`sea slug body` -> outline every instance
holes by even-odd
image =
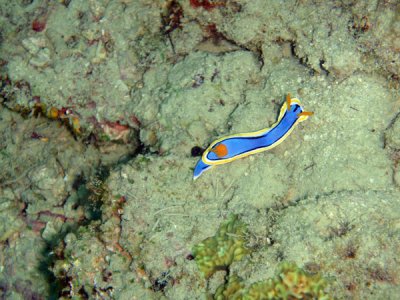
[[[268,150],[280,144],[283,140],[289,136],[297,124],[307,119],[313,112],[304,111],[299,99],[290,97],[290,94],[287,94],[285,103],[282,105],[277,122],[269,128],[265,128],[254,132],[243,133],[231,135],[218,139],[211,143],[209,147],[203,152],[202,156],[195,167],[193,179],[197,179],[201,174],[214,166],[227,163],[250,155]]]

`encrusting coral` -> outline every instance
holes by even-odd
[[[235,274],[229,272],[229,268],[232,263],[240,260],[251,251],[246,245],[247,225],[238,219],[238,215],[231,215],[226,221],[221,224],[215,236],[208,238],[193,247],[193,254],[196,262],[200,270],[204,275],[206,279],[210,278],[217,270],[228,270],[226,282],[217,288],[213,298],[218,300],[231,299],[246,300],[269,299],[332,299],[325,291],[328,282],[319,274],[311,275],[293,263],[285,262],[281,264],[277,271],[276,276],[267,280],[254,283],[247,287],[241,278]]]
[[[247,230],[246,226],[243,222],[239,220],[237,215],[231,215],[228,220],[221,224],[215,236],[208,238],[193,247],[193,254],[200,270],[204,275],[206,279],[213,275],[216,271],[227,269],[232,262],[241,260],[240,259],[245,255],[249,253],[249,249],[246,248],[245,243],[245,237]]]
[[[219,286],[216,291],[213,298],[216,300],[235,299],[243,299],[244,295],[245,287],[245,285],[240,277],[235,274],[231,274],[227,279],[227,282]]]
[[[319,275],[310,275],[293,263],[284,262],[279,268],[276,276],[265,281],[260,281],[253,284],[246,288],[239,277],[235,274],[230,275],[227,282],[219,287],[214,295],[214,299],[222,300],[227,299],[241,299],[246,300],[269,299],[333,299],[324,290],[327,286],[327,281]]]
[[[275,277],[264,282],[258,282],[251,285],[248,290],[243,299],[332,299],[329,295],[325,293],[324,289],[326,288],[327,284],[326,280],[318,274],[314,275],[310,275],[293,263],[284,262],[280,267]]]

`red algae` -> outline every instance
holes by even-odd
[[[36,32],[41,32],[45,29],[46,25],[46,24],[45,20],[35,19],[32,23],[32,24],[31,28]]]
[[[225,6],[225,2],[218,2],[207,0],[190,0],[190,3],[192,7],[197,8],[201,7],[208,11],[209,11],[217,7],[220,7]]]

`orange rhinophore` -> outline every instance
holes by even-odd
[[[286,104],[288,109],[290,110],[291,106],[291,97],[289,92],[286,97]]]
[[[308,111],[304,111],[300,113],[299,112],[298,117],[303,116],[311,116],[315,113],[314,112]]]

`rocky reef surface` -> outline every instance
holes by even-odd
[[[398,1],[294,1],[274,2],[259,0],[118,0],[19,0],[0,3],[0,217],[0,298],[13,299],[237,299],[286,298],[395,299],[400,292],[399,234],[400,228],[400,6]],[[288,93],[300,99],[306,110],[315,114],[300,124],[284,142],[272,150],[214,168],[193,182],[193,169],[203,149],[220,136],[266,128],[275,122],[281,105]]]

